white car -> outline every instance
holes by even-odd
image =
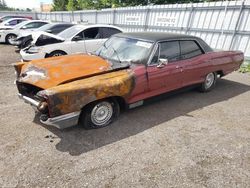
[[[9,27],[11,28],[1,30],[1,27],[0,30],[0,42],[2,42],[10,44],[14,44],[13,41],[18,35],[19,35],[20,31],[24,30],[28,31],[27,30],[31,31],[36,29],[48,23],[47,21],[35,20],[28,20],[30,21],[25,21],[21,23],[20,23],[14,27]]]
[[[27,61],[44,58],[64,55],[78,53],[87,53],[96,51],[111,35],[122,32],[121,28],[115,26],[109,25],[95,24],[97,25],[76,25],[71,27],[56,35],[51,34],[43,32],[37,33],[33,36],[33,40],[30,46],[21,50],[20,52],[23,61]]]
[[[0,23],[0,29],[3,28],[4,28],[8,27],[9,28],[13,27],[18,24],[24,21],[31,20],[27,18],[12,18],[7,20],[6,20]]]
[[[22,49],[28,46],[29,46],[33,39],[33,36],[42,31],[45,32],[50,33],[56,35],[61,32],[75,25],[75,24],[64,22],[59,23],[59,22],[57,23],[50,23],[43,26],[34,30],[35,31],[30,31],[24,30],[20,32],[18,36],[14,42],[14,44],[18,49]]]

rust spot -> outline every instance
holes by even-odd
[[[113,96],[120,96],[126,98],[131,93],[134,86],[134,73],[130,70],[122,70],[114,72],[108,73],[76,81],[58,86],[42,91],[42,93],[47,95],[49,100],[50,108],[50,113],[52,117],[81,110],[85,105],[96,100],[105,98]]]
[[[75,79],[80,77],[89,76],[104,72],[111,69],[111,64],[101,58],[96,56],[80,55],[68,55],[70,56],[57,57],[45,59],[36,60],[26,63],[22,67],[21,74],[26,73],[32,67],[37,67],[41,70],[47,71],[46,78],[42,79],[26,79],[22,81],[30,84],[35,85],[41,88],[46,89],[56,86],[69,80]]]

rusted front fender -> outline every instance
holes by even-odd
[[[50,117],[54,117],[74,112],[79,111],[85,106],[90,103],[94,101],[110,97],[117,96],[122,97],[125,99],[130,95],[134,87],[135,83],[135,79],[133,71],[129,69],[130,70],[124,70],[116,71],[84,79],[75,81],[65,84],[50,88],[46,90],[39,92],[39,95],[45,95],[48,101]]]

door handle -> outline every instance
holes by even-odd
[[[177,65],[175,68],[177,69],[182,68],[184,67]]]

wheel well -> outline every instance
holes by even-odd
[[[109,97],[101,99],[94,101],[91,102],[87,104],[81,108],[83,110],[87,106],[95,102],[105,100],[111,100],[109,99],[113,100],[116,100],[117,101],[119,105],[121,110],[125,110],[126,108],[126,104],[127,106],[125,99],[123,97],[117,96],[111,96],[113,97]]]
[[[49,57],[52,53],[59,52],[64,53],[62,54],[67,55],[67,53],[65,51],[61,50],[55,50],[49,53],[46,53],[45,58]]]
[[[217,71],[216,70],[217,75],[219,75],[221,77],[225,76],[224,75],[223,71],[221,70]]]

